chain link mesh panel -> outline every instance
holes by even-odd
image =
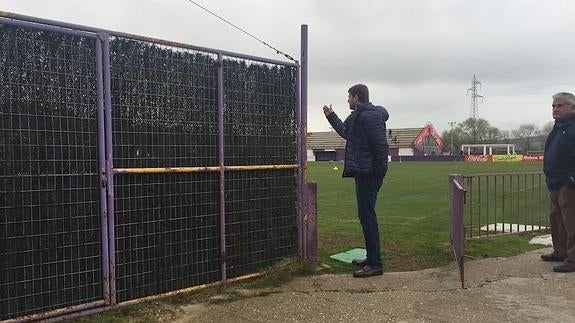
[[[224,121],[225,161],[226,165],[258,165],[295,164],[297,160],[297,130],[296,115],[297,99],[296,68],[230,58],[225,58],[224,63]],[[257,271],[284,257],[297,254],[297,172],[292,170],[226,172],[226,248],[228,277],[234,277]]]
[[[295,164],[297,160],[297,128],[296,112],[297,93],[296,78],[297,68],[289,66],[281,66],[237,59],[228,58],[224,59],[224,91],[225,165],[256,165]]]
[[[258,271],[280,259],[297,254],[297,179],[295,170],[281,170],[263,171],[232,172],[226,173],[226,238],[227,272],[229,277],[234,277]]]
[[[218,166],[217,151],[218,137],[216,58],[213,54],[208,54],[190,50],[123,38],[114,38],[111,42],[111,64],[114,150],[114,168],[145,167],[173,167]]]
[[[116,177],[116,257],[117,298],[119,302],[217,281],[220,277],[219,216],[219,175],[215,173],[189,173],[187,174],[125,174]]]
[[[95,56],[94,41],[79,37],[0,26],[0,110],[1,122],[0,153],[2,157],[0,171],[0,320],[101,300],[103,296],[98,186]],[[122,37],[112,37],[110,42],[114,168],[218,166],[217,55]],[[116,288],[119,302],[220,280],[219,173],[178,173],[174,174],[120,174],[115,176]],[[296,68],[227,57],[224,62],[225,165],[296,164]],[[269,171],[227,171],[226,203],[228,271],[231,277],[259,270],[279,259],[297,253],[297,170],[273,170]]]
[[[100,300],[103,296],[98,193],[97,133],[95,75],[95,40],[72,36],[0,25],[0,268],[0,320]]]
[[[216,92],[216,58],[212,55],[179,48],[123,38],[114,38],[111,43],[114,157],[114,168],[214,166],[218,165],[217,152],[218,134]],[[117,279],[118,301],[124,301],[212,282],[219,280],[219,173],[193,174],[119,175],[115,177]]]

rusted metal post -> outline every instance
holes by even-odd
[[[109,259],[108,228],[108,218],[106,192],[107,188],[105,146],[105,126],[104,107],[103,72],[102,37],[96,40],[96,77],[97,111],[98,137],[98,172],[100,185],[99,186],[100,219],[101,235],[101,248],[102,268],[103,290],[104,299],[106,303],[110,303]]]
[[[300,219],[300,238],[299,240],[301,245],[300,254],[303,258],[307,259],[309,252],[307,242],[309,216],[306,211],[307,187],[306,183],[307,161],[306,137],[307,135],[307,104],[308,50],[308,25],[301,25],[301,33],[300,37],[301,45],[300,57],[299,90],[300,95],[299,102],[299,132],[298,153],[300,169],[299,170],[299,179]]]
[[[220,213],[220,252],[221,280],[225,282],[227,278],[226,263],[226,238],[225,236],[226,232],[225,227],[226,223],[225,214],[225,174],[224,151],[224,100],[223,57],[223,53],[218,53],[217,76],[217,95],[218,117],[218,148],[219,170],[219,191]]]
[[[115,252],[115,224],[114,201],[114,185],[113,162],[113,150],[112,111],[111,88],[111,73],[110,46],[109,35],[105,34],[100,34],[103,41],[103,69],[104,101],[105,122],[106,162],[107,194],[108,230],[109,271],[110,301],[111,306],[117,303],[116,293]]]

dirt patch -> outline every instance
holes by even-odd
[[[141,310],[138,313],[140,317],[155,322],[170,322],[178,318],[182,317],[183,313],[179,306],[176,306],[172,304],[169,304],[159,301],[152,303],[150,303]]]
[[[382,242],[383,260],[386,271],[408,271],[422,269],[422,264],[418,262],[416,256],[410,254],[401,248],[399,244],[394,241],[384,239]],[[333,253],[347,250],[351,246],[356,246],[359,248],[364,248],[364,240],[362,236],[343,234],[320,237],[319,241],[318,239],[319,249],[328,250],[332,250]]]

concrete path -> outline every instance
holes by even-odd
[[[527,321],[546,322],[575,322],[575,273],[561,274],[552,272],[553,263],[540,262],[539,255],[552,249],[541,249],[510,258],[498,258],[466,261],[466,289],[460,289],[459,275],[455,265],[422,271],[385,273],[381,276],[355,280],[350,274],[327,275],[299,278],[280,288],[237,291],[244,294],[239,300],[217,304],[196,304],[179,306],[176,322],[344,322],[353,321],[376,322],[523,322]]]

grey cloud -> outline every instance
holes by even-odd
[[[469,102],[464,99],[432,113],[430,109],[464,95],[473,74],[477,74],[484,85],[487,103],[480,110],[480,115],[487,117],[492,124],[513,125],[521,122],[513,113],[520,102],[524,119],[549,121],[548,109],[540,104],[548,101],[549,93],[575,88],[575,84],[542,88],[541,85],[573,82],[575,42],[570,39],[571,30],[575,30],[575,2],[571,0],[356,0],[352,2],[337,0],[248,0],[244,1],[220,0],[196,0],[207,7],[290,55],[299,58],[299,25],[309,23],[310,56],[309,79],[310,129],[326,129],[327,125],[318,109],[325,103],[333,103],[340,107],[345,106],[346,89],[353,83],[364,82],[371,85],[375,99],[389,106],[392,113],[390,123],[394,126],[419,126],[427,121],[442,124],[469,116]],[[282,59],[273,51],[183,0],[134,0],[86,2],[67,0],[4,0],[2,10],[89,25],[196,45]],[[494,91],[498,87],[522,87],[533,85],[533,89]],[[536,92],[542,96],[525,97],[518,95]]]

